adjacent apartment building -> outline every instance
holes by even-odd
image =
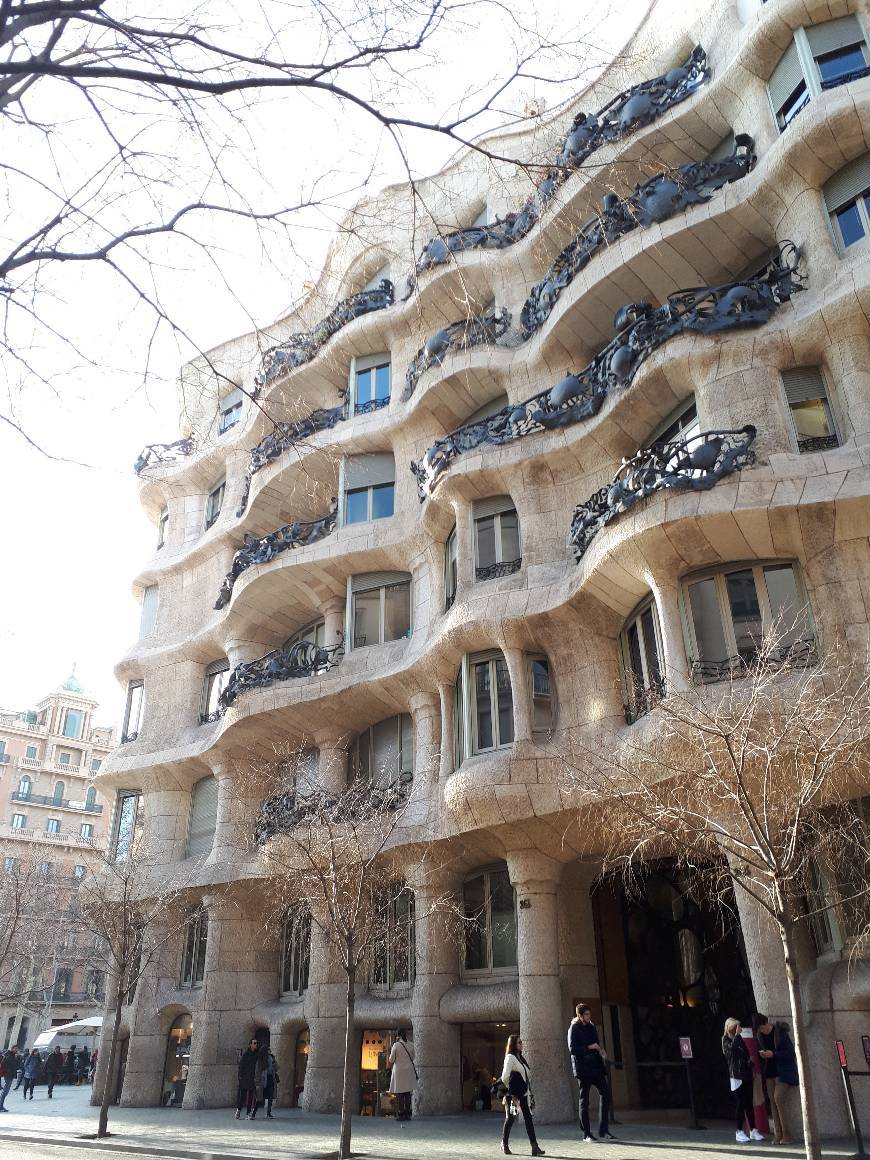
[[[5,811],[0,832],[4,871],[2,906],[16,912],[20,906],[26,915],[0,966],[0,1029],[4,1045],[28,1046],[41,1030],[98,1012],[105,996],[105,962],[99,954],[91,953],[72,922],[64,923],[65,910],[74,901],[76,884],[95,867],[106,846],[110,807],[93,780],[115,745],[114,729],[95,724],[99,703],[86,694],[74,673],[29,711],[0,711],[0,797]],[[4,924],[12,924],[12,915],[5,913]]]
[[[679,1106],[685,1097],[677,1043],[692,1037],[700,1106],[721,1111],[729,1096],[719,1043],[726,1015],[789,1017],[782,961],[767,926],[745,896],[730,926],[665,863],[653,866],[642,897],[598,885],[600,861],[563,801],[548,745],[595,721],[626,737],[652,729],[663,678],[686,685],[725,679],[753,654],[762,630],[783,615],[796,627],[787,647],[806,656],[836,635],[867,647],[870,556],[870,17],[862,0],[716,0],[697,6],[657,0],[612,68],[556,115],[537,115],[486,142],[498,156],[530,160],[532,169],[465,152],[433,178],[380,193],[335,241],[319,284],[301,308],[268,331],[228,342],[182,373],[184,427],[140,455],[141,500],[155,527],[155,551],[136,578],[143,604],[141,637],[116,670],[129,691],[122,743],[96,782],[117,800],[119,856],[140,808],[168,877],[188,883],[188,930],[124,1013],[122,1104],[230,1105],[236,1093],[236,1052],[252,1034],[271,1042],[284,1076],[281,1099],[320,1112],[338,1108],[344,1032],[341,979],[316,928],[291,914],[280,939],[263,932],[260,902],[271,890],[263,861],[238,854],[255,829],[265,844],[287,823],[239,774],[240,763],[278,742],[303,746],[322,784],[337,790],[357,776],[413,787],[419,807],[406,851],[407,904],[395,910],[397,931],[431,891],[450,891],[474,921],[461,947],[421,921],[363,986],[357,1002],[360,1110],[377,1110],[389,1037],[401,1026],[415,1040],[420,1114],[482,1110],[508,1034],[522,1028],[541,1117],[576,1115],[563,1036],[575,1000],[589,1001],[603,1030],[621,1106]],[[845,1130],[835,1039],[859,1060],[870,1000],[870,963],[854,953],[857,919],[821,867],[818,888],[833,902],[804,943],[805,993],[824,1131]],[[420,836],[444,853],[439,882],[419,877]]]

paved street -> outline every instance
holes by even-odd
[[[111,1109],[111,1140],[100,1144],[81,1138],[95,1131],[97,1111],[88,1104],[89,1088],[57,1088],[50,1103],[43,1086],[26,1106],[17,1093],[9,1094],[9,1113],[0,1117],[0,1160],[100,1160],[130,1154],[149,1160],[188,1158],[195,1160],[263,1160],[267,1158],[325,1160],[336,1148],[338,1117],[307,1115],[295,1110],[278,1110],[275,1120],[236,1121],[231,1110],[189,1112],[171,1109]],[[614,1128],[622,1139],[618,1143],[585,1145],[580,1141],[576,1125],[540,1126],[540,1142],[550,1157],[566,1160],[593,1154],[601,1160],[694,1160],[701,1157],[719,1157],[723,1160],[748,1153],[797,1158],[800,1149],[775,1147],[765,1144],[737,1145],[726,1125],[717,1124],[702,1132],[689,1132],[681,1116],[672,1126],[625,1123]],[[416,1120],[403,1125],[384,1119],[358,1118],[354,1119],[354,1152],[371,1160],[492,1160],[499,1155],[500,1124],[498,1118],[479,1115]],[[845,1157],[855,1150],[845,1140],[825,1147],[826,1157]],[[519,1124],[512,1139],[516,1155],[529,1155],[528,1143]]]

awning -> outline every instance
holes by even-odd
[[[51,1028],[41,1033],[35,1040],[32,1046],[38,1049],[53,1047],[56,1043],[72,1045],[76,1039],[85,1040],[93,1037],[102,1026],[103,1016],[92,1016]]]

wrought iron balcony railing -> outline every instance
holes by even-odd
[[[755,427],[749,425],[739,430],[709,431],[668,443],[655,443],[624,462],[611,483],[601,488],[575,509],[568,539],[578,563],[598,532],[647,497],[661,490],[697,491],[710,490],[721,478],[755,462],[751,447],[756,435]]]
[[[299,794],[290,789],[262,801],[255,825],[254,837],[256,845],[263,845],[272,838],[319,817],[329,816],[333,821],[370,816],[374,814],[401,808],[409,799],[413,783],[413,774],[408,772],[385,778],[382,784],[352,783],[343,794],[331,796],[316,790],[310,794]]]
[[[625,389],[631,384],[640,366],[657,349],[676,336],[688,333],[714,334],[729,329],[760,324],[768,320],[780,305],[802,289],[798,248],[788,240],[780,245],[764,268],[751,277],[716,287],[696,288],[675,292],[659,308],[643,302],[625,305],[615,316],[616,337],[581,371],[569,374],[552,388],[516,405],[510,403],[490,416],[457,429],[436,441],[419,462],[412,463],[421,502],[431,495],[443,475],[460,455],[486,444],[500,446],[544,430],[564,428],[596,414],[610,391]]]
[[[402,394],[403,401],[410,398],[424,372],[434,366],[440,365],[450,350],[466,350],[480,345],[493,344],[508,331],[511,320],[511,313],[505,309],[495,308],[490,312],[479,317],[472,317],[457,322],[434,333],[417,353],[407,368],[405,387]]]
[[[707,202],[722,187],[743,177],[753,168],[756,158],[753,139],[746,134],[736,136],[733,152],[727,157],[717,160],[704,160],[681,166],[674,170],[658,174],[636,187],[632,194],[621,200],[611,193],[605,198],[602,212],[584,226],[575,239],[561,251],[542,279],[533,286],[521,312],[522,336],[527,339],[540,327],[549,316],[562,292],[597,253],[633,230],[665,221],[690,206]]]
[[[693,659],[691,666],[691,677],[695,684],[711,683],[743,677],[751,665],[756,664],[762,652],[762,646],[760,641],[757,648],[745,648],[737,655],[720,659],[708,660]],[[766,648],[764,652],[764,667],[770,669],[811,667],[818,663],[817,643],[814,636],[808,636],[772,649]]]
[[[822,451],[832,449],[839,447],[839,437],[835,434],[830,435],[807,437],[798,439],[798,450],[802,453],[808,453]]]
[[[631,725],[651,711],[666,694],[665,686],[663,681],[659,680],[653,685],[648,688],[638,681],[634,682],[623,707],[626,724]]]
[[[229,708],[241,694],[251,689],[267,687],[274,683],[290,679],[307,677],[323,673],[336,666],[344,652],[343,637],[336,646],[323,647],[309,641],[296,642],[288,648],[277,649],[254,661],[241,663],[233,669],[219,699],[222,710]]]
[[[171,462],[176,462],[191,454],[195,448],[195,441],[193,437],[179,439],[171,443],[159,443],[146,446],[140,454],[134,465],[134,471],[139,475],[147,468],[160,464]]]
[[[335,529],[337,521],[337,498],[333,497],[331,509],[327,514],[312,521],[298,521],[284,526],[258,539],[245,532],[243,546],[234,555],[231,568],[223,582],[214,608],[221,609],[229,602],[235,581],[248,568],[269,562],[284,551],[312,544],[331,534]]]
[[[394,288],[392,282],[384,278],[376,288],[360,291],[340,301],[326,317],[316,324],[310,331],[300,332],[265,352],[255,379],[257,386],[261,387],[285,372],[307,363],[316,355],[329,339],[351,321],[366,314],[392,306],[394,299]]]
[[[522,565],[522,558],[512,560],[499,562],[486,566],[475,568],[475,577],[477,581],[482,581],[511,575],[519,571]]]
[[[11,795],[11,800],[18,802],[30,803],[38,805],[75,810],[88,813],[101,814],[103,810],[103,804],[99,803],[89,804],[85,801],[65,798],[57,798],[52,795],[46,795],[30,793],[26,793],[16,790]]]
[[[575,117],[553,166],[545,172],[535,193],[530,196],[521,209],[491,223],[459,229],[432,239],[425,246],[416,264],[416,271],[421,272],[449,261],[452,255],[469,249],[482,247],[502,249],[514,244],[529,234],[560,185],[597,149],[651,123],[668,110],[691,96],[710,76],[704,50],[698,45],[684,65],[669,70],[666,74],[638,84],[618,94],[595,114],[580,113]]]

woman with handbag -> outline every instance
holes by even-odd
[[[396,1039],[390,1051],[389,1060],[391,1071],[389,1091],[396,1096],[397,1110],[396,1119],[402,1121],[411,1119],[412,1093],[416,1085],[418,1077],[414,1060],[414,1049],[412,1044],[407,1044],[405,1029],[399,1029],[396,1034]]]
[[[509,1138],[517,1112],[521,1111],[530,1143],[532,1156],[543,1156],[546,1152],[538,1145],[532,1115],[534,1099],[531,1089],[529,1066],[523,1055],[523,1043],[521,1037],[515,1034],[510,1036],[507,1042],[504,1064],[500,1082],[506,1090],[503,1100],[505,1108],[505,1119],[502,1136],[501,1149],[504,1154],[510,1155]]]

